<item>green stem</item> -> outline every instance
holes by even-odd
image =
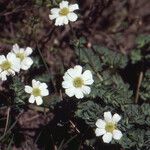
[[[73,35],[73,39],[79,40],[78,39],[75,32],[74,31],[70,22],[69,21],[69,25],[72,35]],[[78,48],[79,50],[79,64],[81,64],[81,52],[80,48]]]

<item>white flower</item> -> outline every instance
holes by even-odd
[[[18,44],[14,44],[16,45],[13,45],[12,51],[16,56],[16,57],[20,59],[21,65],[21,69],[26,70],[28,70],[31,66],[33,64],[33,60],[29,57],[27,56],[31,55],[32,51],[33,50],[29,47],[25,48],[19,48]]]
[[[0,79],[3,81],[7,80],[7,76],[12,75],[12,76],[15,75],[15,72],[19,72],[20,70],[20,60],[17,58],[16,57],[13,53],[9,52],[11,53],[8,53],[6,57],[4,55],[0,55]]]
[[[66,24],[68,24],[69,21],[73,22],[77,20],[78,16],[72,11],[79,9],[79,8],[78,4],[71,4],[70,6],[68,1],[62,1],[59,5],[60,8],[55,8],[51,9],[51,14],[49,16],[50,20],[56,19],[55,24],[56,26],[60,26]]]
[[[104,135],[103,136],[102,138],[105,143],[110,143],[113,137],[116,140],[120,140],[122,136],[122,132],[121,131],[117,129],[117,124],[121,118],[121,116],[116,113],[112,116],[111,112],[107,111],[109,112],[104,112],[104,120],[100,119],[97,120],[96,125],[97,127],[95,131],[96,136],[100,136]]]
[[[94,82],[91,71],[89,70],[84,71],[82,75],[82,67],[78,65],[73,68],[68,69],[66,73],[65,73],[63,77],[64,81],[62,83],[62,87],[65,88],[65,93],[70,97],[74,96],[75,94],[75,97],[79,99],[84,97],[84,93],[86,95],[90,93],[91,92],[91,88],[88,86],[86,85],[90,85]]]
[[[25,92],[31,94],[30,99],[29,97],[29,102],[32,103],[34,103],[36,100],[36,104],[38,105],[41,105],[43,102],[42,98],[43,96],[47,96],[49,93],[48,88],[47,90],[48,86],[44,83],[40,83],[42,82],[36,81],[34,78],[32,81],[32,87],[27,85],[25,87]]]

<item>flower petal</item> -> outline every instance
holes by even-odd
[[[60,16],[57,14],[52,14],[54,15],[49,15],[50,20],[56,19],[56,18]]]
[[[100,119],[98,119],[95,124],[98,128],[103,128],[104,129],[106,125],[106,122],[104,120]]]
[[[37,81],[34,79],[32,81],[32,87],[37,88],[40,86],[41,82]]]
[[[91,71],[90,70],[86,70],[86,72],[85,70],[82,76],[86,85],[90,85],[94,82]]]
[[[110,143],[112,139],[112,134],[107,132],[107,133],[104,134],[102,138],[104,142],[105,143]]]
[[[121,131],[119,130],[114,130],[113,133],[113,138],[116,140],[120,140],[122,136],[123,136]]]
[[[46,83],[41,83],[40,86],[41,91],[43,89],[49,88],[48,87]]]
[[[77,77],[79,73],[78,70],[76,70],[72,68],[71,68],[67,70],[68,75],[72,78],[73,78]]]
[[[100,136],[106,133],[105,129],[96,128],[95,132],[96,136]]]
[[[82,92],[86,95],[87,95],[91,92],[91,88],[87,86],[83,86],[82,88]]]
[[[11,64],[12,64],[11,68],[16,72],[19,72],[20,70],[21,65],[20,64],[20,59],[15,57],[16,58],[12,61],[11,59]]]
[[[75,89],[75,97],[78,99],[82,99],[84,96],[82,91],[80,90],[82,89]]]
[[[80,76],[82,73],[82,67],[80,65],[76,65],[74,68],[74,69],[76,76]]]
[[[120,121],[121,117],[121,116],[116,113],[115,113],[112,118],[113,122],[118,123]]]
[[[67,17],[64,17],[63,22],[65,25],[69,23],[67,22],[69,22]]]
[[[21,63],[21,69],[26,70],[28,70],[31,66],[33,64],[33,60],[29,57],[26,57]]]
[[[110,111],[106,112],[104,112],[104,118],[106,122],[111,122],[112,120],[112,115]]]
[[[1,55],[0,58],[0,64],[4,61],[6,60],[5,56],[3,55]]]
[[[32,94],[29,99],[30,104],[31,103],[34,103],[35,102],[35,98]]]
[[[32,87],[27,85],[26,87],[25,85],[25,92],[28,93],[32,93],[32,89],[34,89]]]
[[[37,105],[41,105],[43,102],[42,98],[39,96],[37,97],[35,97],[36,103]]]
[[[59,5],[61,9],[65,7],[69,8],[68,7],[69,2],[67,1],[62,1]]]
[[[68,81],[72,81],[73,78],[67,73],[69,72],[66,72],[63,77],[64,80]]]
[[[46,96],[49,95],[49,91],[47,89],[43,89],[42,91],[41,89],[41,94],[42,96]]]
[[[72,12],[67,15],[67,16],[69,20],[73,22],[77,20],[78,16],[74,13]]]
[[[56,17],[55,25],[58,26],[64,25],[63,21],[63,17],[58,17],[57,19]]]
[[[71,97],[75,95],[75,89],[73,88],[69,88],[65,90],[65,93],[70,97]]]
[[[13,45],[12,50],[13,52],[18,53],[19,51],[19,45],[17,43]]]
[[[59,14],[60,9],[58,8],[52,8],[51,10],[51,14],[54,15]]]
[[[31,47],[27,47],[25,50],[26,55],[29,56],[33,51]]]
[[[68,6],[70,7],[69,8],[70,12],[74,11],[75,10],[79,9],[79,8],[78,4],[72,4]]]
[[[72,88],[73,86],[72,82],[68,81],[63,81],[62,83],[62,87],[65,88]]]

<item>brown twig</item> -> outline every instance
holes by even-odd
[[[139,99],[139,95],[140,87],[142,82],[143,76],[143,72],[140,72],[139,79],[138,78],[138,83],[136,91],[135,102],[137,104]]]
[[[8,127],[9,120],[10,112],[10,109],[11,111],[10,107],[8,107],[7,112],[7,116],[6,123],[4,131],[4,133],[5,135]]]
[[[75,130],[79,133],[81,132],[79,130],[74,123],[70,120],[69,121],[70,123]]]

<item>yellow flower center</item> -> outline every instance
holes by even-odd
[[[0,66],[3,70],[7,70],[11,68],[11,63],[7,60],[3,62]]]
[[[18,53],[17,52],[16,57],[20,58],[21,62],[25,57],[25,55],[22,51],[22,53]]]
[[[114,123],[110,122],[106,123],[106,124],[105,128],[106,132],[111,132],[112,134],[113,130],[117,129],[116,128],[116,125]]]
[[[68,15],[69,11],[70,10],[66,7],[62,8],[59,12],[59,13],[61,16],[65,16]]]
[[[32,94],[36,97],[39,96],[41,96],[41,92],[39,88],[33,88]]]
[[[84,84],[84,82],[82,78],[80,77],[76,77],[73,82],[74,87],[79,88],[81,88]]]

